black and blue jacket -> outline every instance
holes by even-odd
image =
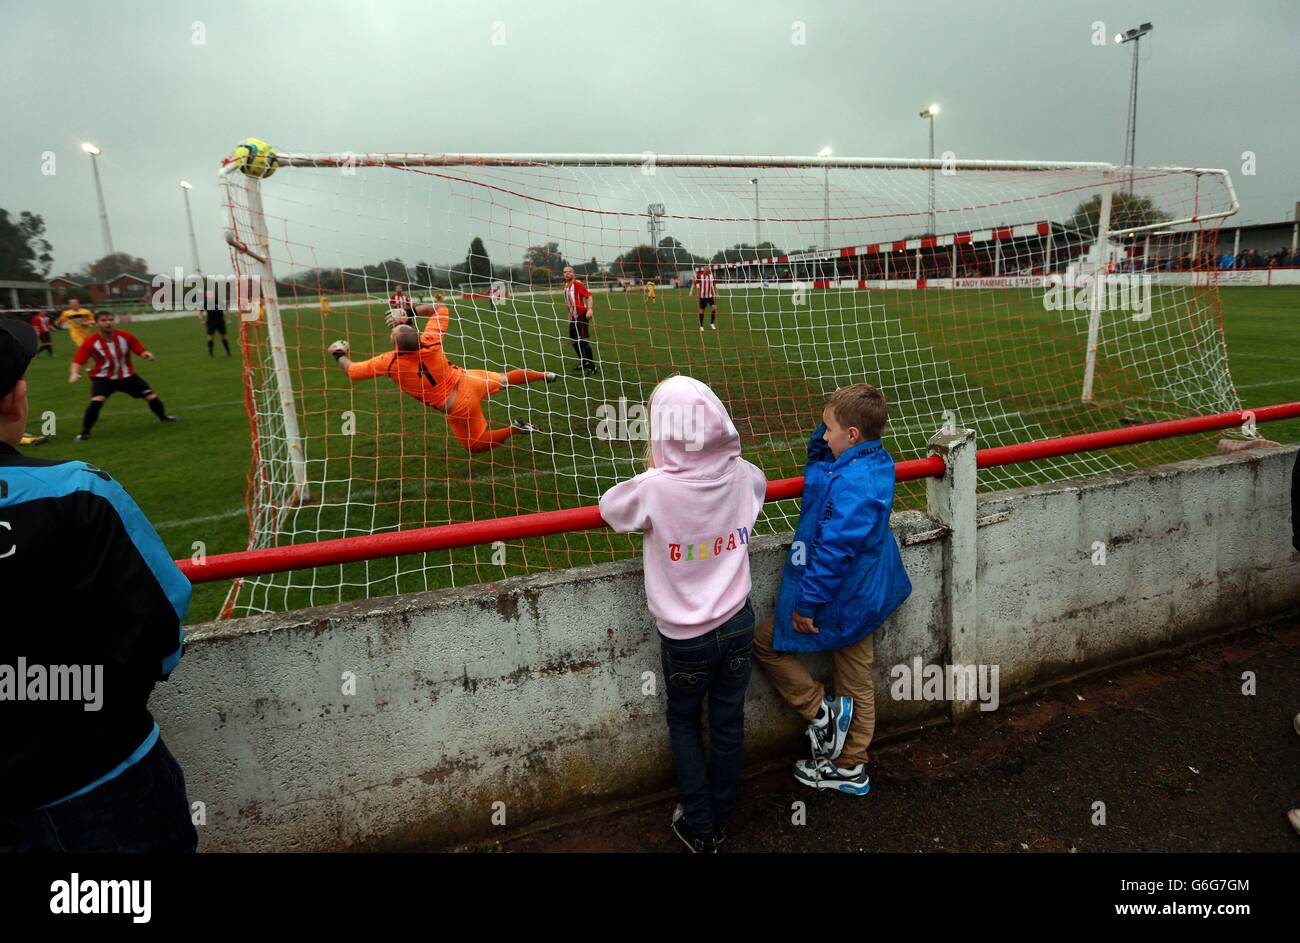
[[[15,690],[0,690],[0,818],[71,799],[112,778],[146,754],[158,739],[158,729],[146,705],[156,681],[165,680],[180,660],[191,585],[175,565],[154,528],[123,488],[105,471],[82,461],[45,461],[28,458],[0,442],[0,671],[12,682],[19,663],[29,666],[102,666],[101,709],[86,711],[84,702],[16,699]]]

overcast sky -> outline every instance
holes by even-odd
[[[73,269],[102,254],[89,158],[77,147],[83,139],[96,142],[115,248],[145,257],[156,273],[189,263],[180,179],[189,178],[201,257],[208,272],[229,270],[215,175],[220,161],[242,137],[258,136],[287,151],[552,152],[811,154],[827,144],[840,156],[925,157],[929,140],[918,110],[937,100],[936,146],[962,158],[1122,160],[1132,48],[1092,43],[1098,20],[1107,36],[1150,19],[1156,31],[1142,41],[1137,156],[1139,163],[1228,168],[1242,202],[1242,222],[1289,219],[1300,196],[1300,136],[1294,114],[1300,80],[1300,3],[1291,0],[1140,2],[949,0],[909,3],[852,0],[745,0],[397,2],[393,0],[198,0],[4,0],[0,5],[0,71],[4,86],[0,208],[42,214],[55,252],[54,274]],[[1242,151],[1255,153],[1255,175],[1243,174]]]

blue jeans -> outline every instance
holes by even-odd
[[[0,835],[0,850],[11,852],[195,852],[198,838],[192,819],[181,768],[160,739],[148,753],[122,773],[85,794],[48,807],[10,817],[6,835]]]
[[[734,808],[742,761],[744,722],[744,700],[750,677],[755,617],[748,599],[743,608],[724,624],[704,635],[690,640],[674,640],[661,636],[663,673],[667,692],[667,720],[685,821],[696,836],[707,839],[726,824]],[[707,698],[708,709],[709,749],[707,756],[703,745],[701,716]]]

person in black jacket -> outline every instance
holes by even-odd
[[[200,316],[206,320],[207,347],[210,358],[214,356],[214,338],[218,332],[221,336],[221,340],[227,356],[231,356],[231,350],[227,336],[227,327],[225,317],[225,311],[221,304],[215,291],[208,291],[205,295],[204,309]]]
[[[165,746],[147,704],[156,681],[165,680],[180,660],[191,588],[140,509],[109,473],[82,461],[44,461],[23,457],[17,450],[28,418],[27,386],[23,376],[37,349],[35,334],[24,322],[4,321],[0,323],[0,589],[0,730],[0,848],[12,851],[118,852],[195,851],[197,840],[180,767]],[[45,582],[47,560],[58,559],[65,584],[57,594],[36,596],[30,589]]]
[[[1291,492],[1292,526],[1292,541],[1294,549],[1300,553],[1300,452],[1298,452],[1293,470]]]
[[[1298,452],[1292,475],[1291,492],[1292,526],[1292,542],[1295,550],[1300,553],[1300,452]],[[1300,806],[1288,811],[1288,818],[1296,832],[1300,834]],[[1300,735],[1300,712],[1293,717],[1293,729]]]

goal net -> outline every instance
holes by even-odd
[[[495,280],[490,282],[464,282],[459,285],[459,298],[464,299],[485,299],[497,306],[503,303],[510,297],[510,286],[502,280]]]
[[[883,389],[891,405],[885,445],[898,460],[924,456],[928,438],[945,425],[972,427],[985,447],[1240,407],[1229,373],[1215,277],[1194,269],[1215,256],[1215,228],[1237,205],[1226,171],[1071,163],[947,162],[798,158],[540,155],[287,155],[272,178],[250,177],[228,162],[221,177],[234,272],[262,289],[240,320],[254,452],[247,485],[251,548],[294,544],[592,504],[613,483],[643,471],[638,411],[656,382],[678,371],[708,382],[731,411],[747,456],[773,479],[801,474],[807,440],[828,394],[841,385],[865,380]],[[246,579],[232,589],[225,612],[244,614],[470,583],[635,554],[634,538],[597,531]],[[356,362],[393,350],[385,315],[397,284],[413,304],[446,308],[445,355],[466,371],[554,371],[558,382],[516,382],[481,400],[489,436],[518,422],[535,427],[482,450],[470,450],[446,413],[402,392],[387,374],[352,381],[326,351],[331,342],[346,339]],[[988,470],[980,476],[985,490],[1048,481],[1178,458],[1207,447],[1205,440],[1170,441]],[[593,294],[589,346],[596,373],[584,373],[564,296],[567,265]],[[797,501],[767,506],[758,532],[789,530],[797,514]],[[717,285],[717,321],[690,286],[707,270]],[[900,486],[899,506],[921,506],[924,490]]]

